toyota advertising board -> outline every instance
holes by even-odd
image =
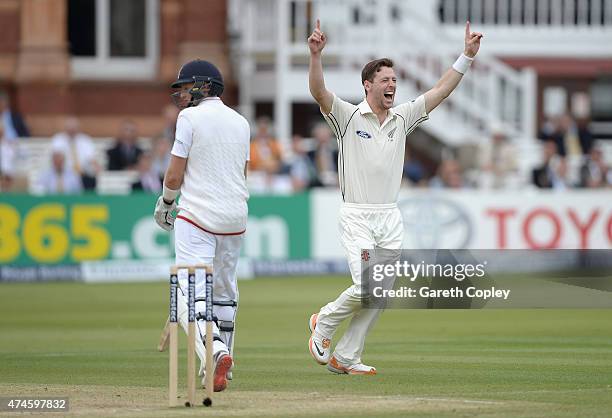
[[[404,248],[428,249],[433,248],[472,249],[612,249],[612,194],[608,192],[576,191],[557,192],[541,191],[504,192],[462,190],[458,191],[425,191],[415,190],[401,193],[398,204],[403,216],[404,226]],[[337,237],[337,216],[341,203],[338,193],[330,191],[318,191],[313,193],[311,198],[313,231],[311,240],[313,258],[333,258],[343,256],[343,250]]]

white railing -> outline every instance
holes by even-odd
[[[540,59],[548,57],[563,58],[611,58],[612,52],[609,43],[612,38],[612,0],[440,0],[431,2],[431,13],[438,25],[438,30],[451,35],[469,19],[477,30],[484,32],[488,52],[498,56]],[[406,1],[405,4],[415,10],[417,2]]]
[[[444,23],[462,23],[469,20],[477,24],[490,25],[504,25],[539,26],[592,27],[612,25],[612,0],[475,0],[439,0],[439,20]]]
[[[536,76],[530,69],[517,71],[489,54],[480,54],[467,77],[464,77],[459,87],[439,110],[445,123],[442,130],[452,126],[452,132],[445,135],[449,142],[464,141],[468,138],[477,138],[489,131],[492,126],[501,127],[512,137],[531,138],[535,134],[536,98]],[[400,65],[422,86],[432,86],[450,66],[456,57],[459,46],[455,34],[449,36],[447,32],[435,30],[437,23],[430,9],[425,11],[415,8],[413,2],[403,2],[403,8],[397,8],[396,12],[403,16],[392,29],[394,34],[403,30],[405,37],[416,42],[401,56]],[[484,42],[482,50],[487,50]],[[410,34],[421,34],[419,37]],[[430,130],[440,130],[434,127]],[[439,137],[441,132],[436,132]]]
[[[535,75],[529,70],[518,72],[509,69],[504,65],[490,58],[482,57],[474,64],[469,73],[462,81],[460,86],[432,116],[432,121],[441,120],[438,127],[434,122],[429,129],[448,142],[454,143],[481,137],[494,126],[501,127],[512,137],[528,138],[533,137],[536,111],[535,104]],[[415,84],[423,86],[433,86],[451,64],[455,57],[441,54],[410,54],[403,55],[397,61],[401,70],[400,75],[409,74],[407,78]],[[402,82],[407,81],[402,76]]]
[[[463,30],[458,28],[457,38],[439,30],[433,8],[417,8],[414,1],[374,0],[235,0],[230,6],[231,28],[240,34],[236,64],[241,74],[241,105],[254,101],[254,97],[275,101],[275,119],[277,135],[281,138],[291,138],[290,105],[292,101],[311,101],[307,88],[307,68],[308,56],[306,39],[312,30],[316,17],[321,19],[323,28],[329,39],[324,58],[325,71],[328,87],[347,99],[357,99],[361,94],[359,74],[364,63],[373,58],[387,56],[393,58],[400,81],[397,98],[399,102],[412,99],[434,85],[463,48]],[[460,86],[441,107],[432,114],[432,121],[422,126],[447,143],[458,143],[485,135],[492,125],[503,126],[512,137],[531,138],[535,135],[535,77],[531,71],[516,71],[491,55],[483,54]]]

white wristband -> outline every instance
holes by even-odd
[[[170,203],[174,201],[178,195],[180,190],[174,190],[167,187],[164,182],[163,189],[163,198],[165,202],[170,202]]]
[[[458,72],[462,74],[465,74],[471,65],[474,60],[473,58],[470,58],[466,56],[466,55],[462,53],[458,58],[456,61],[452,66],[453,69]]]

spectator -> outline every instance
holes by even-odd
[[[608,187],[612,186],[612,172],[604,160],[603,151],[599,144],[595,144],[591,147],[589,155],[586,159],[580,170],[580,183],[581,187],[595,188]]]
[[[567,166],[565,162],[565,158],[557,155],[558,145],[554,140],[549,140],[544,142],[543,151],[543,160],[541,165],[535,168],[532,172],[532,183],[539,188],[546,188],[565,189],[567,186],[566,173],[567,175]]]
[[[559,154],[563,156],[572,155],[582,155],[582,151],[581,144],[579,140],[577,128],[576,124],[574,120],[569,114],[561,115],[559,123],[560,125],[561,140],[563,145],[562,149],[565,151],[563,153],[559,152]]]
[[[552,188],[552,179],[553,175],[552,171],[552,161],[557,153],[557,143],[554,139],[549,139],[544,142],[542,150],[543,155],[541,164],[532,170],[532,183],[539,188]]]
[[[568,172],[569,170],[567,160],[566,158],[558,158],[555,165],[553,166],[554,170],[554,174],[553,178],[552,187],[555,190],[564,190],[573,187],[568,178]]]
[[[175,133],[177,118],[179,113],[179,109],[173,104],[167,104],[163,110],[162,115],[164,122],[164,127],[161,135],[168,139],[172,145],[174,141],[175,137]]]
[[[316,168],[309,157],[305,148],[304,139],[298,135],[294,135],[292,141],[293,155],[289,164],[289,171],[294,192],[300,192],[309,188],[321,185],[318,180]]]
[[[72,167],[66,164],[66,159],[64,153],[58,150],[53,150],[52,155],[52,164],[51,168],[43,172],[40,181],[42,191],[46,194],[76,194],[82,191],[81,179],[72,168]]]
[[[458,161],[454,159],[447,159],[442,161],[438,168],[436,176],[430,180],[430,187],[435,188],[449,188],[458,189],[464,187],[463,175]]]
[[[589,128],[589,122],[590,122],[588,118],[581,118],[576,121],[577,132],[582,152],[585,155],[589,155],[592,148],[595,140],[593,135]]]
[[[271,122],[269,118],[265,117],[259,117],[256,123],[256,133],[251,142],[250,151],[250,156],[249,169],[255,171],[262,171],[270,175],[278,173],[282,166],[282,152],[280,146],[275,138],[271,134]]]
[[[336,186],[338,183],[337,169],[338,153],[336,142],[333,138],[333,134],[327,124],[319,123],[313,127],[312,134],[316,143],[316,148],[308,154],[316,168],[319,182],[322,186]]]
[[[490,140],[486,140],[479,148],[479,164],[481,172],[478,178],[479,185],[483,187],[490,187],[496,189],[504,188],[508,186],[513,175],[517,174],[518,168],[516,157],[517,151],[510,141],[501,127],[494,126],[491,131],[491,136]]]
[[[154,193],[160,193],[162,189],[162,184],[158,174],[153,167],[153,161],[152,154],[148,152],[143,152],[139,157],[137,167],[139,176],[137,181],[132,184],[132,191],[142,191]]]
[[[96,176],[101,168],[96,159],[96,150],[91,137],[81,132],[79,120],[75,116],[70,116],[65,120],[64,131],[56,134],[52,140],[52,149],[64,153],[67,166],[72,167],[75,173],[81,177],[82,185],[85,190],[94,190],[96,186]]]
[[[568,113],[555,117],[545,123],[539,135],[540,139],[544,141],[551,140],[555,142],[557,148],[557,152],[560,156],[564,157],[568,155],[583,155],[589,152],[594,137],[588,128],[588,119],[582,119],[578,124]]]
[[[552,141],[555,145],[555,153],[556,153],[562,156],[566,155],[565,147],[563,139],[565,133],[562,131],[561,116],[555,116],[545,122],[539,133],[539,139],[546,143]],[[546,144],[543,146],[546,148]]]
[[[9,191],[12,187],[15,169],[15,159],[16,155],[14,145],[11,141],[10,143],[5,136],[3,124],[0,120],[0,191]]]
[[[5,137],[8,141],[12,141],[20,137],[29,137],[30,135],[28,128],[20,114],[11,110],[9,98],[6,92],[0,91],[0,110],[1,120],[4,126],[4,133]]]
[[[403,168],[403,177],[409,181],[411,185],[420,186],[426,186],[426,183],[424,183],[425,174],[425,170],[421,162],[411,156],[410,156],[405,159],[405,162]]]
[[[134,122],[127,120],[121,123],[119,134],[116,141],[115,146],[107,151],[108,157],[108,170],[118,170],[135,169],[137,163],[140,155],[142,154],[142,150],[137,144],[138,139],[136,126]]]
[[[154,139],[152,154],[152,164],[153,170],[158,176],[162,181],[164,177],[167,169],[170,162],[170,154],[172,143],[168,137],[163,136],[159,136]]]

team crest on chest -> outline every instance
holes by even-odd
[[[371,139],[372,137],[372,135],[367,132],[361,130],[357,130],[356,133],[358,136],[364,139]]]
[[[397,127],[394,128],[388,133],[388,137],[390,141],[393,141],[393,138],[396,131]]]

